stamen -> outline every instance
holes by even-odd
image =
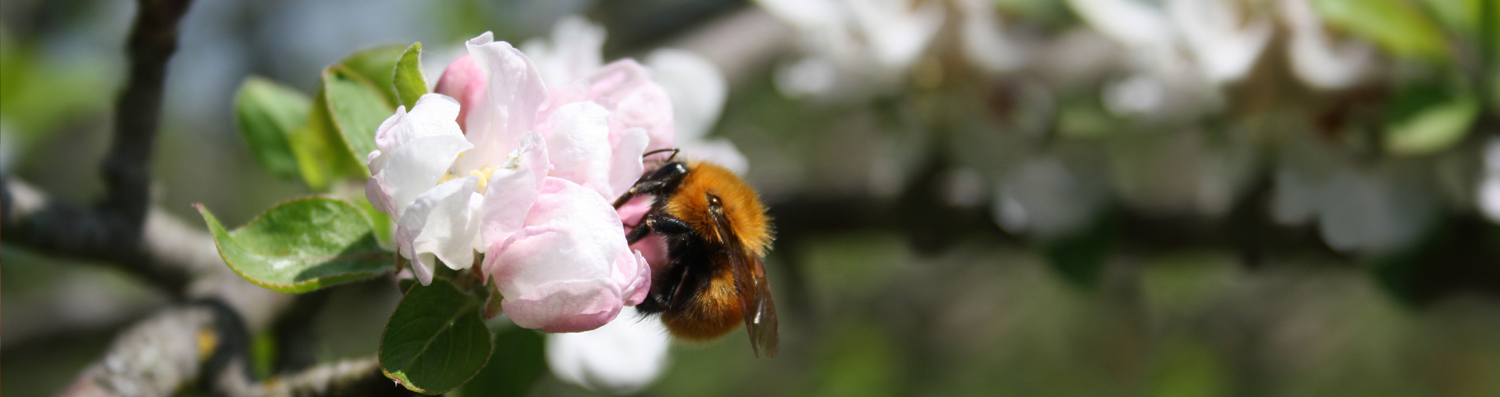
[[[493,168],[487,165],[479,169],[471,171],[470,175],[480,178],[476,187],[476,192],[482,193],[487,190],[488,180],[494,172]]]

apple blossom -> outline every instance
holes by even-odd
[[[535,202],[520,227],[501,241],[496,241],[487,251],[484,267],[503,296],[502,308],[519,326],[551,332],[575,332],[595,329],[616,318],[623,305],[635,305],[643,300],[649,287],[650,271],[643,258],[629,249],[619,228],[620,220],[613,208],[587,189],[562,178],[545,177]]]
[[[458,102],[441,95],[430,94],[422,96],[408,113],[403,105],[378,128],[375,139],[378,150],[369,153],[368,163],[372,176],[366,183],[366,196],[375,208],[392,216],[397,222],[395,237],[400,255],[413,261],[412,271],[425,286],[431,282],[434,257],[454,269],[468,268],[473,262],[473,244],[478,232],[478,224],[472,217],[478,199],[473,191],[479,182],[477,177],[464,177],[443,181],[452,163],[461,153],[473,147],[463,136],[455,120],[459,110]]]
[[[651,66],[665,72],[658,81],[649,68],[629,59],[601,64],[602,28],[575,17],[558,23],[551,41],[533,40],[522,51],[485,33],[466,42],[468,53],[449,64],[433,90],[409,115],[402,108],[382,129],[378,151],[370,155],[373,177],[367,187],[372,202],[398,219],[398,239],[425,267],[415,273],[426,284],[432,278],[428,257],[469,265],[476,250],[484,253],[479,270],[500,295],[500,307],[518,326],[556,333],[575,333],[549,340],[549,359],[559,376],[588,387],[611,391],[637,390],[656,378],[664,364],[669,340],[658,322],[642,322],[629,307],[644,301],[651,282],[651,261],[665,263],[665,251],[658,240],[648,239],[633,247],[625,243],[626,224],[636,223],[651,203],[644,196],[617,210],[610,204],[646,172],[642,157],[649,150],[683,146],[683,156],[710,159],[743,173],[746,160],[727,139],[703,140],[721,112],[727,89],[723,76],[706,59],[681,51],[660,51],[651,55]],[[395,155],[407,146],[417,160]],[[450,145],[425,150],[439,142]]]

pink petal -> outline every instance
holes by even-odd
[[[646,82],[629,95],[623,98],[610,116],[611,131],[625,131],[632,128],[643,128],[651,139],[645,150],[654,150],[674,147],[674,138],[675,130],[672,103],[666,91],[659,85],[653,82]]]
[[[548,157],[553,167],[550,175],[569,180],[595,191],[603,197],[612,198],[610,184],[611,147],[608,140],[609,128],[606,121],[610,113],[602,107],[592,102],[579,102],[566,105],[559,109],[549,117],[552,129],[547,138]]]
[[[561,281],[541,285],[515,298],[507,296],[502,302],[502,308],[513,321],[521,327],[541,330],[545,332],[578,332],[596,329],[614,319],[623,307],[619,297],[609,289],[607,280],[593,280]]]
[[[668,265],[667,248],[665,240],[659,235],[655,234],[651,234],[631,245],[630,248],[640,254],[645,261],[649,264],[649,268],[653,270],[659,269],[663,269]]]
[[[483,222],[481,228],[481,238],[480,249],[491,246],[508,238],[523,227],[528,214],[538,197],[541,185],[549,167],[546,144],[537,133],[531,132],[522,136],[521,145],[514,154],[517,160],[516,168],[501,167],[492,174],[482,205]]]
[[[644,84],[650,82],[650,72],[632,59],[623,59],[611,63],[595,71],[587,78],[589,86],[583,99],[593,100],[608,109],[613,110],[624,98]]]
[[[651,139],[644,129],[634,128],[626,131],[617,143],[612,154],[609,176],[609,182],[610,192],[604,196],[612,201],[617,197],[625,192],[638,181],[644,173],[644,165],[641,159]]]
[[[644,301],[650,289],[652,272],[649,264],[639,251],[629,251],[622,254],[615,262],[617,271],[616,280],[622,286],[621,291],[623,298],[623,305],[634,306]]]
[[[622,254],[628,253],[618,215],[611,206],[596,192],[561,178],[547,177],[522,229],[504,240],[491,245],[487,251],[483,270],[491,278],[505,299],[502,303],[512,319],[522,326],[556,332],[580,331],[599,326],[613,318],[626,297],[634,299],[642,283],[636,277],[639,268],[620,261]]]
[[[639,224],[645,213],[649,211],[654,199],[650,196],[636,196],[620,207],[617,211],[622,220],[623,224],[627,227]]]
[[[494,42],[490,33],[486,33],[467,42],[470,54],[487,79],[486,105],[481,108],[472,109],[466,125],[466,137],[476,145],[476,149],[458,161],[458,172],[465,173],[485,166],[501,164],[518,143],[520,135],[533,129],[538,113],[548,100],[548,92],[535,65],[526,56],[506,42]]]
[[[435,87],[433,92],[453,97],[462,105],[456,120],[461,128],[466,128],[468,117],[471,109],[478,109],[485,106],[487,81],[483,72],[475,61],[472,55],[466,54],[451,62],[443,73]]]

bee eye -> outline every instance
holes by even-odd
[[[713,195],[709,195],[708,198],[708,202],[710,206],[719,207],[723,206],[721,201],[718,197]]]

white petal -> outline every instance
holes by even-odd
[[[560,379],[598,391],[625,394],[637,392],[650,385],[660,374],[667,364],[669,341],[665,330],[658,319],[639,317],[633,307],[626,307],[615,320],[598,329],[589,332],[553,334],[548,336],[546,353],[549,366]]]
[[[397,222],[396,240],[402,255],[415,261],[412,265],[414,272],[424,285],[430,283],[433,266],[432,260],[434,256],[454,269],[468,268],[473,262],[472,239],[478,230],[471,221],[471,197],[479,179],[473,176],[453,180],[437,185],[425,192],[403,211]]]
[[[1170,46],[1174,36],[1170,29],[1167,18],[1159,9],[1131,0],[1068,0],[1069,6],[1093,28],[1106,36],[1130,46],[1143,47],[1161,47]]]
[[[1168,11],[1189,47],[1193,52],[1203,73],[1211,82],[1222,83],[1237,81],[1247,74],[1271,36],[1273,26],[1269,20],[1257,19],[1244,23],[1232,5],[1223,0],[1173,0],[1168,5]]]
[[[382,171],[373,177],[391,196],[390,205],[399,211],[411,204],[416,197],[434,186],[454,163],[460,153],[474,146],[459,136],[438,135],[417,139],[397,148],[390,153],[387,165]],[[389,214],[398,218],[400,213]]]
[[[611,201],[618,197],[630,188],[644,173],[643,155],[647,146],[650,142],[650,137],[643,128],[632,128],[625,132],[614,149],[611,162],[609,180],[610,192],[604,195],[607,199]]]
[[[1487,144],[1484,153],[1485,168],[1478,191],[1477,202],[1482,213],[1493,222],[1500,223],[1500,139],[1491,139]]]
[[[794,26],[800,30],[817,30],[830,26],[840,26],[845,16],[844,9],[832,1],[828,0],[755,0],[760,7],[774,16]]]
[[[548,93],[537,68],[528,57],[506,42],[493,42],[489,32],[467,42],[469,52],[487,78],[487,103],[483,108],[471,110],[466,125],[468,129],[466,137],[476,145],[476,149],[458,161],[458,170],[461,175],[486,165],[494,166],[502,163],[510,152],[515,149],[520,135],[533,129],[537,114],[548,101]]]
[[[1368,67],[1374,60],[1374,49],[1366,43],[1351,40],[1335,44],[1325,31],[1321,21],[1307,0],[1282,0],[1280,4],[1283,17],[1292,33],[1289,45],[1290,61],[1294,73],[1305,83],[1314,88],[1329,90],[1349,87],[1362,79],[1368,71]]]
[[[904,0],[884,0],[882,1],[859,1],[847,3],[855,20],[868,40],[870,47],[879,62],[890,69],[905,70],[920,56],[943,23],[945,16],[945,6],[937,2],[924,2],[913,9],[911,2]]]
[[[565,105],[552,114],[549,123],[555,127],[547,139],[548,156],[553,168],[551,175],[567,179],[597,192],[602,196],[610,195],[609,174],[612,152],[609,142],[609,132],[608,119],[610,112],[597,103],[585,101]]]
[[[548,86],[564,86],[580,80],[602,65],[602,46],[606,37],[606,32],[603,27],[592,23],[579,16],[571,15],[558,20],[554,25],[550,43],[540,39],[529,40],[522,45],[522,49],[536,64]]]
[[[504,166],[494,171],[488,183],[481,211],[483,221],[481,228],[481,241],[476,249],[483,251],[489,249],[491,245],[503,241],[523,227],[528,213],[537,199],[542,181],[549,168],[546,150],[546,144],[537,132],[529,132],[522,136],[521,146],[513,154],[516,163]]]
[[[997,18],[992,2],[987,0],[961,0],[956,3],[963,9],[963,23],[960,31],[964,54],[976,65],[986,72],[995,73],[1011,71],[1021,66],[1024,62],[1025,55],[1019,46],[1008,38],[1001,20]]]
[[[667,92],[672,104],[676,137],[677,142],[686,142],[700,139],[710,131],[718,119],[727,95],[727,83],[722,73],[709,60],[695,53],[674,49],[661,49],[653,52],[647,59],[647,64],[652,70],[656,80]]]

